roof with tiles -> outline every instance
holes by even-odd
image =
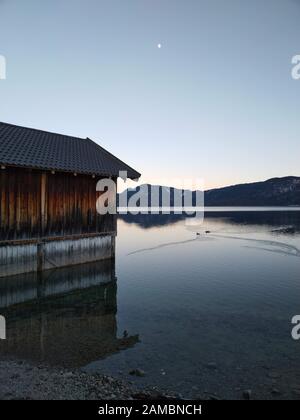
[[[140,177],[140,173],[136,171],[116,157],[88,138],[85,139],[28,128],[0,122],[0,165],[46,170],[50,170],[102,176],[119,176],[119,171],[127,171],[128,178],[137,179]]]

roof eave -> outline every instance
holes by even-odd
[[[63,169],[55,167],[50,167],[34,166],[22,164],[19,165],[3,161],[0,161],[0,166],[8,167],[12,168],[16,168],[41,171],[49,172],[54,171],[58,173],[65,173],[72,174],[77,173],[75,174],[81,175],[101,177],[110,177],[119,178],[119,174],[108,172],[103,171],[99,172],[95,171],[96,172],[77,170],[76,169],[72,170]],[[132,174],[128,174],[128,178],[134,181],[138,181],[141,176],[141,174],[137,172]]]

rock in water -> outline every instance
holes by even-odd
[[[246,390],[243,392],[243,396],[245,400],[250,400],[252,395],[252,391],[250,390]]]
[[[206,364],[206,367],[210,369],[215,370],[217,369],[217,364],[214,362],[208,362],[210,363]]]
[[[134,369],[128,373],[131,375],[134,375],[139,377],[143,377],[145,376],[145,372],[143,370],[139,369]]]

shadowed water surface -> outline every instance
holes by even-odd
[[[0,350],[3,355],[19,357],[116,375],[143,385],[155,385],[171,389],[188,397],[200,397],[241,398],[244,389],[251,389],[255,398],[299,398],[300,380],[300,342],[291,339],[292,317],[300,312],[300,211],[267,211],[235,212],[207,212],[203,226],[196,229],[187,228],[185,219],[177,216],[141,216],[119,219],[116,266],[100,263],[50,272],[42,280],[27,276],[0,280],[0,312],[6,315],[8,322],[8,341],[0,343]],[[137,367],[147,372],[144,377],[129,376],[129,372]]]
[[[203,227],[193,232],[180,217],[168,218],[166,224],[159,225],[157,216],[142,216],[119,221],[117,270],[118,276],[118,326],[120,333],[125,329],[132,334],[139,333],[141,342],[135,347],[104,360],[90,364],[88,370],[103,370],[127,377],[130,369],[139,368],[146,372],[145,378],[132,378],[136,383],[162,385],[192,397],[206,396],[213,394],[223,398],[240,398],[244,389],[252,389],[254,398],[299,398],[298,391],[300,384],[300,342],[291,339],[291,318],[300,311],[300,212],[285,211],[233,212],[207,212]]]

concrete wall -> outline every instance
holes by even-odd
[[[14,275],[74,265],[103,260],[115,257],[115,235],[101,235],[91,237],[84,237],[73,239],[55,240],[32,243],[14,244],[7,243],[0,246],[0,277],[4,277]]]

